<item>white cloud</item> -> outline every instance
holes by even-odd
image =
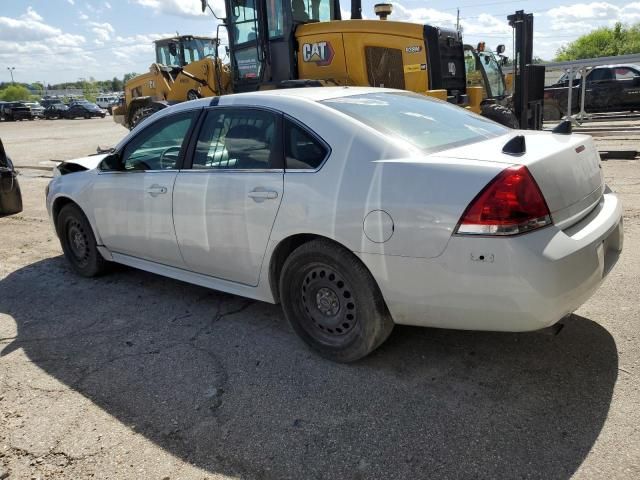
[[[88,22],[88,25],[92,26],[91,30],[96,36],[97,42],[104,42],[110,40],[111,36],[115,31],[112,25],[107,22],[103,23],[93,22]]]
[[[110,9],[112,8],[111,4],[107,1],[105,3],[104,2],[105,8]]]
[[[634,23],[640,21],[640,2],[634,2],[620,6],[605,2],[592,2],[590,3],[578,3],[559,6],[548,11],[545,16],[549,18],[551,23],[551,29],[555,31],[571,31],[575,32],[577,36],[599,27],[606,26],[613,26],[616,22],[629,23]]]
[[[25,41],[42,40],[56,36],[62,33],[60,29],[51,26],[43,22],[43,18],[34,10],[29,6],[27,12],[18,18],[0,16],[0,40]]]
[[[71,5],[75,5],[75,1],[73,0],[67,0],[67,2]]]
[[[201,4],[201,0],[133,0],[140,5],[152,9],[156,14],[160,13],[185,17],[201,17],[209,20],[210,12],[202,12]],[[210,0],[209,3],[218,16],[224,16],[224,0]]]

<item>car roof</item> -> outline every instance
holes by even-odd
[[[640,66],[635,64],[612,64],[610,65],[602,65],[594,67],[594,69],[613,68],[629,68],[640,69]]]
[[[171,112],[205,107],[213,104],[222,105],[256,105],[260,105],[260,99],[269,100],[269,104],[273,104],[273,100],[283,99],[301,99],[313,102],[318,102],[333,98],[337,98],[370,93],[407,93],[403,90],[371,87],[352,87],[345,86],[341,87],[315,87],[291,88],[257,91],[225,95],[214,99],[210,98],[206,98],[180,103],[172,106]]]

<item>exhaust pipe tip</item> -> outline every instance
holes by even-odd
[[[393,8],[392,4],[388,3],[380,3],[374,5],[374,10],[375,14],[379,17],[379,19],[383,21],[387,20],[387,18],[392,12]]]

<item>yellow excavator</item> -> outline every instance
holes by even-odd
[[[267,89],[330,85],[371,86],[402,89],[436,97],[481,114],[483,99],[482,87],[467,86],[462,36],[459,31],[418,24],[388,20],[393,5],[384,3],[375,5],[375,13],[380,20],[362,20],[361,0],[351,0],[351,20],[342,20],[339,0],[225,0],[225,18],[218,18],[228,34],[228,64],[224,66],[218,55],[218,40],[195,37],[179,37],[156,42],[157,62],[152,65],[150,74],[134,78],[125,85],[125,103],[115,111],[115,120],[131,128],[151,113],[174,102],[205,96]],[[210,50],[191,49],[191,55],[182,54],[192,42],[205,42]],[[202,0],[203,11],[208,7],[215,14],[206,0]]]

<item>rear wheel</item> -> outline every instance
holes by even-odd
[[[198,92],[194,90],[189,90],[189,91],[187,94],[187,100],[191,101],[192,100],[196,100],[202,97],[198,93]]]
[[[350,252],[327,240],[314,240],[299,247],[285,261],[280,280],[280,296],[285,315],[295,331],[306,343],[324,357],[339,362],[352,362],[364,357],[384,342],[391,332],[394,325],[374,279],[362,263]]]
[[[516,129],[519,128],[519,123],[513,111],[503,105],[495,104],[488,104],[481,107],[481,115],[505,126]]]
[[[86,277],[92,277],[100,274],[106,269],[106,262],[97,249],[96,241],[91,227],[82,210],[76,204],[66,204],[59,213],[56,225],[62,248],[65,256],[70,263],[73,269],[79,274]]]

